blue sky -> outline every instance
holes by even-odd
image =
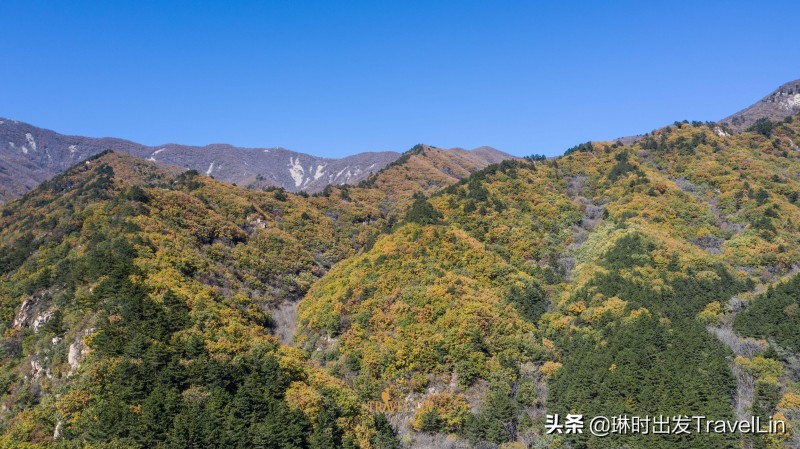
[[[405,150],[420,142],[442,147],[490,145],[517,155],[540,153],[555,156],[576,143],[642,133],[677,120],[717,120],[748,105],[783,83],[800,77],[800,50],[797,33],[800,2],[690,2],[472,1],[228,1],[1,1],[0,115],[69,134],[121,137],[152,145],[171,142],[200,145],[221,142],[244,146],[279,146],[332,158],[363,151]]]

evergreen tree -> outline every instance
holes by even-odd
[[[439,224],[442,218],[442,214],[435,209],[427,200],[424,195],[418,193],[414,195],[414,201],[406,214],[405,219],[407,222],[416,223],[422,225]]]

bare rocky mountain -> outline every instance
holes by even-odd
[[[766,118],[773,121],[779,121],[789,116],[800,112],[800,79],[783,84],[774,91],[754,104],[720,121],[736,132],[740,132],[745,130],[754,124],[757,119]]]
[[[15,198],[88,157],[106,150],[128,153],[149,160],[195,170],[203,174],[243,186],[263,187],[278,186],[294,192],[302,190],[313,192],[321,190],[328,185],[355,184],[397,159],[401,154],[394,152],[367,152],[339,159],[321,158],[280,148],[241,148],[223,144],[217,144],[200,147],[171,144],[152,147],[121,139],[68,136],[17,121],[0,118],[0,203]]]

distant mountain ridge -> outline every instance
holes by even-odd
[[[366,179],[401,157],[399,152],[366,152],[338,159],[318,157],[278,147],[266,148],[245,148],[224,144],[213,144],[200,147],[175,144],[149,146],[122,139],[69,136],[14,120],[0,118],[0,203],[17,197],[81,161],[105,150],[127,153],[147,160],[195,170],[202,174],[242,186],[255,188],[280,187],[292,192],[306,191],[311,193],[320,191],[329,185],[355,184]],[[452,157],[456,160],[471,161],[468,165],[479,168],[514,156],[488,147],[481,147],[474,150],[452,149]],[[467,172],[458,174],[465,176]]]
[[[122,139],[69,136],[14,120],[0,118],[0,202],[18,197],[37,185],[89,157],[106,150],[128,153],[141,158],[197,171],[203,174],[240,185],[261,187],[276,186],[295,192],[302,190],[316,192],[331,184],[356,183],[400,157],[398,152],[366,152],[339,159],[317,157],[277,147],[269,148],[241,148],[223,144],[214,144],[201,147],[171,144],[152,147]]]
[[[398,160],[406,165],[406,171],[415,171],[414,178],[429,176],[430,188],[440,187],[453,179],[460,179],[472,171],[514,157],[489,147],[482,147],[472,150],[459,149],[441,150],[425,146],[427,159],[417,161],[412,154],[393,152],[366,152],[338,159],[317,157],[279,147],[265,148],[245,148],[224,144],[213,144],[200,147],[175,144],[149,146],[118,138],[93,138],[78,136],[69,136],[14,120],[0,118],[0,203],[19,197],[31,189],[85,159],[106,150],[126,153],[152,161],[195,170],[202,174],[245,187],[261,188],[275,186],[294,192],[319,192],[329,185],[355,184],[368,179]],[[756,103],[720,121],[719,124],[734,132],[744,131],[761,118],[779,121],[800,111],[800,79],[784,84]],[[630,136],[616,139],[630,145],[642,136]]]

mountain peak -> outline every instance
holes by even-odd
[[[429,195],[442,188],[453,184],[479,170],[496,163],[516,157],[489,147],[481,147],[471,150],[460,148],[444,149],[429,145],[419,144],[405,152],[397,159],[360,185],[367,186],[375,185],[386,194],[391,201],[400,204],[407,204],[415,193],[422,193]]]

